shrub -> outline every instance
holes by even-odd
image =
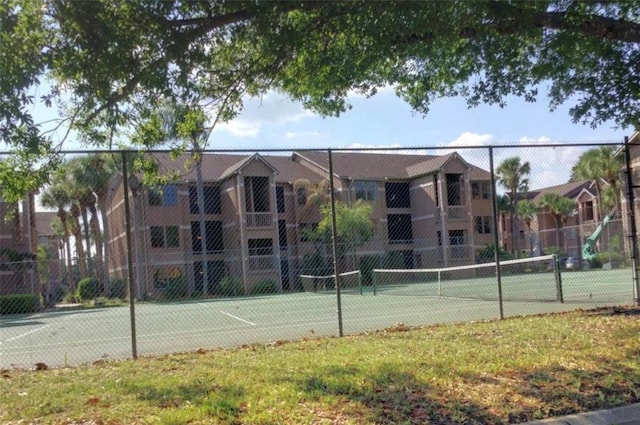
[[[220,281],[218,285],[219,289],[219,293],[223,296],[227,297],[231,297],[240,296],[244,295],[244,289],[243,282],[239,279],[227,276],[224,276]]]
[[[404,259],[401,253],[396,251],[390,251],[392,252],[387,252],[383,258],[383,268],[388,269],[400,269],[404,268]]]
[[[96,278],[84,278],[78,283],[77,294],[77,298],[81,301],[86,301],[94,299],[98,294],[98,287],[99,283]]]
[[[276,285],[274,281],[269,279],[265,279],[256,283],[251,292],[253,295],[270,294],[276,293],[277,291]]]
[[[37,307],[39,304],[38,297],[28,294],[16,294],[12,295],[0,296],[0,314],[22,314],[35,312]]]
[[[616,252],[600,252],[595,254],[594,260],[599,263],[603,264],[611,262],[615,262],[624,263],[624,255]]]
[[[562,248],[553,246],[549,246],[542,251],[546,255],[551,255],[566,256],[565,252]]]
[[[322,276],[327,275],[332,273],[326,263],[323,257],[319,252],[316,252],[312,254],[307,254],[302,258],[300,266],[300,274],[312,275],[317,276]]]
[[[375,256],[364,256],[360,258],[359,265],[361,273],[362,279],[362,283],[364,286],[368,286],[372,285],[373,275],[373,270],[379,266],[380,262],[379,257]]]
[[[182,298],[186,297],[187,293],[187,289],[186,280],[182,277],[171,278],[166,281],[165,297],[169,299],[175,299]]]
[[[118,278],[114,278],[110,280],[109,287],[109,298],[118,298],[123,299],[127,297],[127,290],[128,288],[125,279]]]
[[[68,292],[64,295],[62,302],[68,304],[74,304],[80,301],[77,296],[77,294],[78,293]]]

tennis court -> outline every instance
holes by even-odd
[[[280,294],[268,296],[161,303],[140,303],[135,306],[136,343],[138,356],[237,346],[286,340],[338,335],[337,299],[333,291]],[[72,365],[100,360],[130,358],[132,354],[130,308],[125,306],[39,313],[26,316],[3,316],[0,325],[0,368],[22,367],[31,368],[37,361],[52,366]],[[347,291],[341,298],[344,334],[351,334],[391,327],[399,323],[412,326],[490,319],[500,317],[495,279],[482,278],[475,281],[494,297],[437,296],[427,290],[420,295],[419,286],[433,287],[433,282],[413,283],[409,295],[400,287],[378,288],[375,296],[368,286],[361,296],[358,291]],[[630,269],[567,272],[562,273],[563,303],[550,300],[544,301],[519,297],[504,302],[504,316],[535,314],[633,303],[633,286]],[[523,291],[534,291],[541,282],[527,282],[523,276],[514,279],[514,284],[521,284]],[[503,290],[510,288],[509,276],[503,276]],[[555,288],[552,273],[551,281],[542,284]],[[461,286],[469,287],[466,280]]]

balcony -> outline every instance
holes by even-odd
[[[468,219],[469,214],[469,210],[468,206],[464,205],[459,205],[453,206],[449,205],[451,206],[447,206],[447,219],[453,221],[464,221]]]
[[[272,255],[266,255],[262,256],[248,256],[248,266],[249,270],[256,271],[275,270],[275,257]]]
[[[259,213],[246,213],[246,218],[247,228],[254,229],[261,229],[270,228],[273,226],[272,213],[270,212],[263,212]]]

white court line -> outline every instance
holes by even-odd
[[[49,327],[53,324],[50,323],[40,327],[32,330],[22,334],[20,334],[10,338],[3,341],[4,343],[16,340]],[[61,320],[63,321],[67,320],[72,317],[77,316],[77,314],[73,314],[73,315],[68,316]]]
[[[243,319],[239,317],[224,311],[220,310],[220,314],[221,313],[235,319],[253,326],[256,326],[256,324],[247,320]]]
[[[24,337],[28,335],[36,332],[51,326],[51,324],[47,324],[39,328],[34,329],[25,333],[21,334],[5,340],[2,342],[8,342]]]

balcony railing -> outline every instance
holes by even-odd
[[[248,261],[248,266],[249,270],[255,270],[253,271],[262,270],[275,270],[275,257],[272,255],[267,255],[265,256],[249,256]]]
[[[461,206],[447,206],[447,219],[452,220],[458,221],[467,220],[469,215],[469,208],[465,204]]]
[[[248,228],[256,229],[261,228],[271,228],[273,224],[272,215],[270,211],[265,213],[246,213],[247,227]]]

